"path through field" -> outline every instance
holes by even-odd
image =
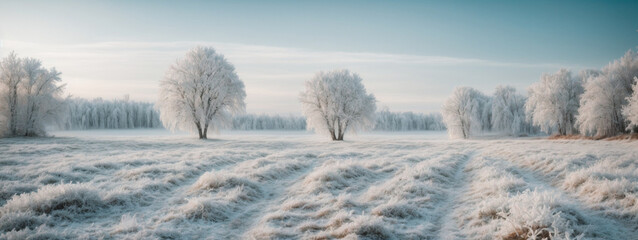
[[[391,135],[375,134],[356,136],[344,142],[331,142],[314,135],[294,133],[236,133],[221,135],[218,139],[201,141],[182,135],[134,133],[121,136],[97,133],[91,134],[60,133],[56,138],[32,138],[0,139],[0,238],[19,239],[29,236],[70,238],[74,237],[155,239],[159,238],[212,239],[350,238],[377,239],[518,239],[551,237],[557,239],[631,239],[638,235],[638,142],[579,141],[550,141],[539,139],[451,141],[442,136],[424,133]]]

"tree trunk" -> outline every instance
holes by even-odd
[[[203,139],[207,139],[207,134],[208,124],[205,124],[203,131]]]
[[[337,140],[338,140],[342,141],[344,137],[344,134],[347,129],[348,125],[348,122],[346,121],[343,128],[340,128],[340,130],[339,135]]]
[[[12,87],[10,95],[10,130],[12,135],[16,135],[17,133],[17,85]]]
[[[34,129],[35,123],[35,119],[33,116],[36,109],[35,103],[29,103],[29,107],[30,106],[27,111],[27,117],[25,129],[25,136],[35,136],[37,135],[35,130]]]
[[[335,130],[334,129],[330,129],[329,131],[331,135],[331,137],[333,141],[337,140],[337,138],[335,134]]]
[[[341,122],[340,118],[337,118],[337,131],[336,136],[337,134],[337,139],[335,140],[342,140],[342,129]]]
[[[464,122],[462,119],[460,120],[461,126],[462,131],[463,139],[467,139],[468,137],[468,135],[466,131],[466,124],[464,124]]]
[[[202,133],[202,129],[200,124],[201,123],[197,122],[195,124],[197,128],[199,136],[199,139],[203,139],[204,137]]]

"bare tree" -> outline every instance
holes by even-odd
[[[329,134],[333,140],[343,140],[344,136],[346,132],[370,129],[374,126],[375,121],[376,101],[374,95],[367,93],[360,76],[347,70],[335,70],[327,72],[319,72],[310,80],[306,82],[306,90],[299,95],[304,114],[307,118],[307,125],[309,129],[314,129],[320,132]]]
[[[173,130],[177,129],[189,131],[197,131],[200,139],[206,139],[209,129],[216,131],[223,127],[229,127],[232,122],[232,116],[245,110],[244,100],[246,96],[243,83],[236,74],[234,66],[225,59],[223,55],[217,53],[213,48],[198,46],[188,52],[184,58],[179,60],[169,68],[165,78],[160,84],[160,95],[158,103],[161,121],[167,129]]]

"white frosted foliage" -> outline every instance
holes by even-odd
[[[15,53],[11,53],[0,62],[0,136],[6,135],[13,136],[38,136],[45,135],[45,126],[57,123],[61,119],[61,115],[64,111],[65,101],[62,96],[65,85],[61,83],[60,73],[54,68],[47,69],[43,67],[40,60],[31,58],[18,58]]]
[[[455,138],[469,138],[476,134],[490,129],[491,107],[491,102],[490,98],[486,96],[478,90],[468,87],[457,87],[452,94],[445,102],[442,111],[443,119],[446,125],[450,137]]]
[[[158,105],[160,112],[160,118],[165,127],[171,130],[197,131],[200,139],[206,139],[208,130],[218,131],[221,127],[229,127],[232,123],[232,116],[245,110],[244,100],[246,96],[243,83],[236,74],[234,66],[212,48],[198,46],[188,52],[185,56],[170,67],[165,78],[160,84],[160,94]]]
[[[549,134],[557,133],[563,135],[572,134],[576,133],[575,125],[575,117],[579,107],[579,98],[583,91],[581,79],[572,77],[572,73],[566,69],[561,69],[557,72],[551,75],[546,73],[542,75],[540,81],[529,87],[528,94],[528,99],[525,106],[527,118],[534,126],[538,126],[543,131]]]
[[[580,102],[581,107],[578,112],[578,123],[581,132],[588,135],[605,136],[612,136],[624,132],[627,128],[627,122],[622,112],[623,107],[627,104],[627,100],[631,95],[633,91],[632,86],[638,73],[638,53],[630,50],[621,58],[612,62],[603,69],[601,74],[597,76],[592,76],[586,80],[585,87],[585,91]]]
[[[628,122],[627,130],[635,133],[638,127],[638,77],[634,77],[633,94],[627,99],[628,103],[623,109],[622,111],[624,116]]]
[[[508,86],[498,86],[494,94],[492,102],[492,129],[513,136],[517,136],[529,133],[532,131],[532,127],[526,122],[525,111],[524,107],[526,100],[524,96],[517,94],[515,88]]]
[[[303,114],[306,116],[308,129],[313,129],[321,133],[326,133],[330,135],[333,140],[343,140],[345,132],[355,132],[359,130],[365,130],[373,128],[375,122],[376,100],[374,95],[367,93],[360,76],[347,70],[336,70],[327,72],[319,72],[310,80],[306,82],[306,90],[300,94],[300,100],[302,104]]]

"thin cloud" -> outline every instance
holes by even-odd
[[[200,45],[212,46],[235,62],[249,63],[282,64],[291,64],[295,65],[306,64],[364,64],[377,63],[400,64],[412,64],[430,66],[446,66],[463,65],[490,66],[538,68],[554,67],[558,68],[565,65],[553,64],[521,63],[497,61],[482,59],[441,56],[428,56],[397,54],[358,52],[318,51],[303,49],[229,43],[193,41],[159,42],[103,42],[83,44],[44,44],[6,40],[1,44],[0,54],[4,55],[9,51],[14,50],[19,53],[24,51],[31,52],[37,52],[41,55],[48,56],[59,55],[66,58],[76,57],[83,58],[116,58],[122,55],[135,56],[150,56],[162,54],[173,57],[178,56],[193,46]]]

